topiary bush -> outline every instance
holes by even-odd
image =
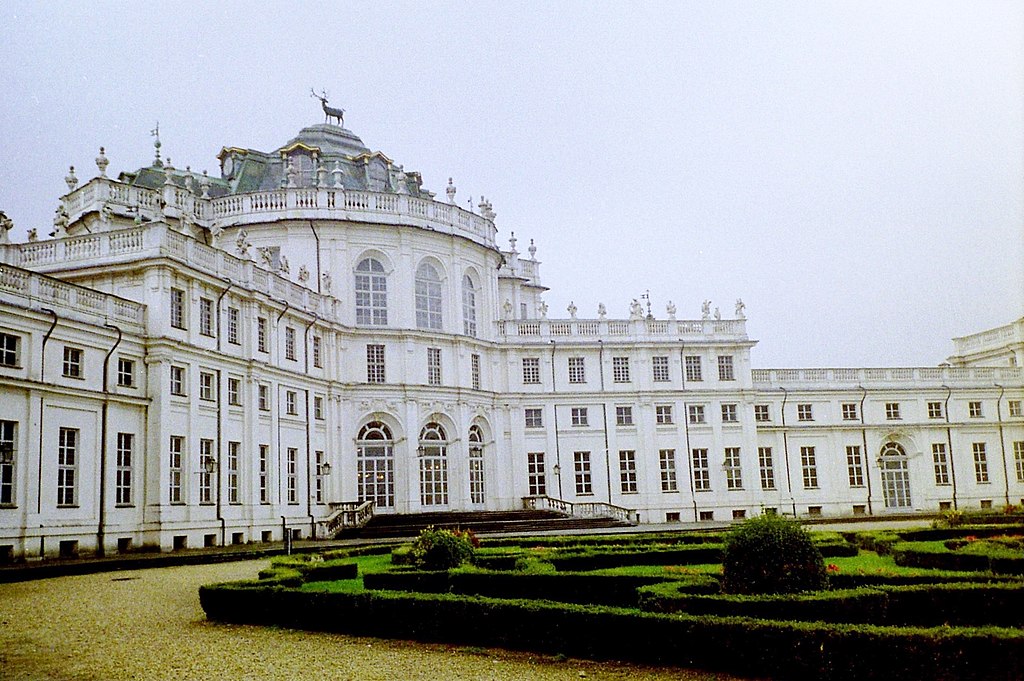
[[[468,531],[437,529],[431,526],[423,530],[414,543],[411,551],[414,564],[422,570],[446,570],[457,567],[464,562],[471,560],[475,552],[474,541],[475,537]]]
[[[727,535],[723,563],[723,589],[726,593],[741,594],[780,594],[822,589],[827,585],[826,568],[821,554],[806,530],[796,522],[776,516],[763,515],[752,518],[737,526]]]

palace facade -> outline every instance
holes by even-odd
[[[157,157],[148,167],[108,178],[106,155],[96,157],[97,176],[81,185],[72,168],[50,238],[0,244],[0,560],[278,540],[284,535],[323,537],[375,514],[544,507],[582,515],[610,515],[648,523],[730,520],[770,511],[803,517],[889,514],[1024,504],[1024,320],[955,341],[955,354],[942,366],[922,368],[754,369],[741,302],[731,320],[705,309],[700,319],[678,319],[671,305],[659,319],[634,301],[628,317],[591,316],[548,319],[535,248],[499,247],[492,208],[484,199],[475,211],[459,208],[451,180],[441,200],[410,173],[339,125],[312,125],[272,153],[228,146],[219,153],[220,178],[174,168]]]

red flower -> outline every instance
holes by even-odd
[[[827,571],[831,573],[836,573],[840,572],[840,567],[835,564],[831,564],[831,563],[827,565]]]

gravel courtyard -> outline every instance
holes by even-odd
[[[433,645],[207,622],[198,601],[198,587],[205,583],[253,578],[266,560],[94,574],[0,585],[0,679],[24,681],[141,681],[236,680],[273,681],[322,679],[326,681],[405,679],[439,681],[451,679],[510,680],[626,679],[730,681],[736,677],[696,672],[554,658],[523,653]]]

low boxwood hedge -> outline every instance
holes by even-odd
[[[1019,575],[1024,574],[1024,556],[1017,558],[1007,557],[1003,555],[990,555],[961,551],[952,551],[940,542],[932,541],[928,542],[902,542],[892,545],[891,549],[893,558],[897,565],[941,570],[981,572],[990,571],[995,573]]]

